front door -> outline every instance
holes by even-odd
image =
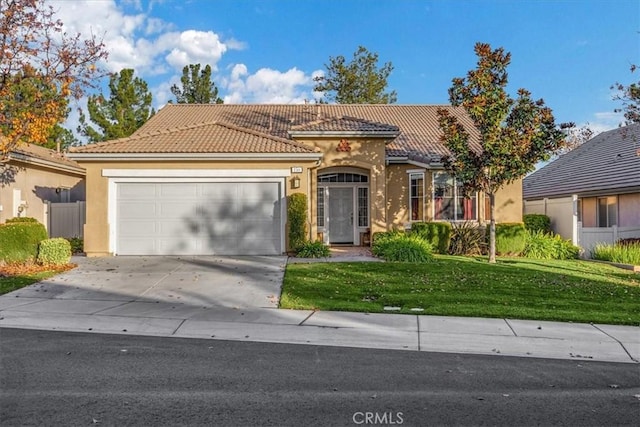
[[[353,219],[354,210],[353,203],[353,188],[329,187],[329,239],[331,244],[340,243],[353,243]]]

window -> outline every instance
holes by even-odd
[[[410,221],[424,221],[424,173],[409,173],[410,181]]]
[[[325,190],[324,187],[318,187],[317,190],[317,227],[324,227],[325,212],[324,195]]]
[[[368,227],[368,188],[364,187],[360,187],[357,189],[358,193],[358,227]]]
[[[368,183],[368,176],[359,174],[349,173],[328,173],[330,174],[318,175],[318,182],[329,182],[352,183]]]
[[[597,203],[597,215],[598,227],[611,227],[617,225],[617,199],[614,195],[609,197],[602,197],[598,198]]]
[[[433,186],[434,220],[446,220],[450,221],[463,220],[477,220],[477,196],[474,192],[470,197],[465,197],[462,184],[446,172],[433,172]]]

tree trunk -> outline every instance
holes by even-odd
[[[489,247],[489,263],[496,263],[496,230],[495,215],[495,195],[492,191],[490,194],[489,192],[490,208],[490,224]]]

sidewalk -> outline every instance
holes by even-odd
[[[0,327],[136,335],[320,345],[435,352],[465,353],[563,359],[637,363],[640,359],[640,328],[628,326],[578,324],[523,320],[445,317],[439,316],[310,311],[306,310],[207,308],[168,303],[108,301],[78,301],[46,300],[35,298],[14,298],[15,302],[4,298],[0,307]]]

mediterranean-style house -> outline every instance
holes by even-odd
[[[613,243],[620,238],[640,237],[640,123],[601,133],[528,176],[523,181],[525,204],[525,213],[534,213],[545,214],[551,218],[553,231],[583,247],[587,252],[598,243]]]
[[[444,171],[440,159],[448,152],[440,141],[437,108],[448,108],[477,139],[477,133],[464,110],[447,106],[419,105],[219,105],[168,104],[130,137],[73,148],[68,156],[86,168],[87,200],[84,248],[88,256],[172,254],[281,254],[287,251],[287,197],[296,193],[306,194],[308,202],[308,231],[310,240],[320,239],[328,244],[361,245],[372,232],[409,228],[415,221],[483,221],[485,217],[485,197],[482,193],[465,200],[453,177]],[[522,184],[518,181],[500,190],[496,199],[498,222],[522,221]]]
[[[33,144],[24,144],[10,151],[5,161],[0,163],[0,224],[13,217],[32,217],[46,225],[48,224],[47,211],[47,202],[73,202],[85,200],[85,170],[77,163],[65,157],[62,153]]]

